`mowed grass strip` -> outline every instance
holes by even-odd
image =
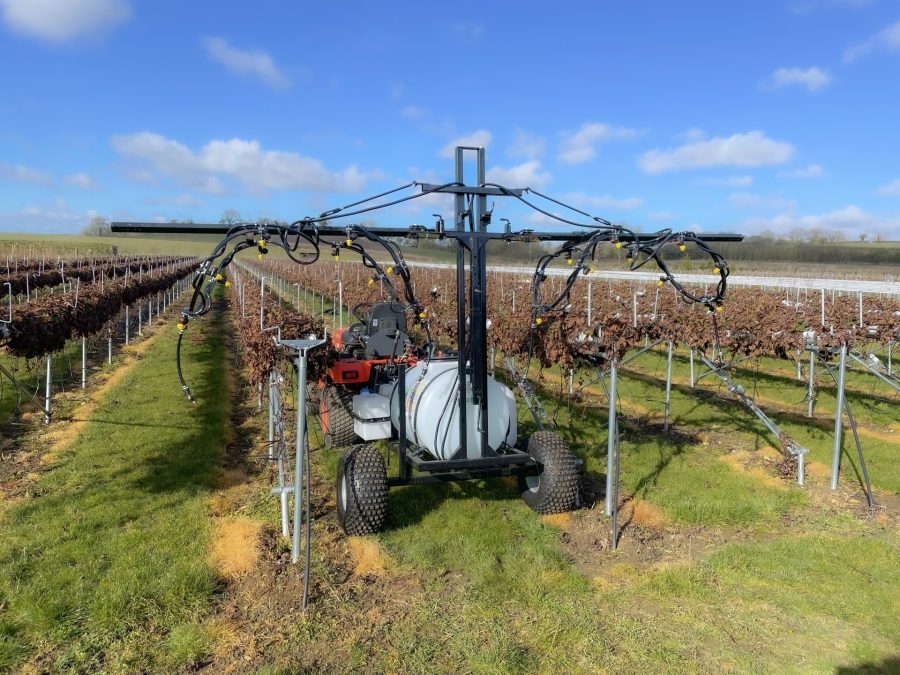
[[[148,349],[139,363],[106,395],[79,436],[38,480],[34,497],[9,509],[0,519],[0,671],[32,659],[41,670],[159,670],[196,658],[205,642],[193,623],[208,606],[218,583],[208,555],[211,534],[206,500],[214,484],[228,430],[228,400],[223,359],[225,346],[221,318],[215,316],[193,325],[184,342],[185,369],[199,403],[190,407],[179,390],[174,367],[175,327],[167,327]]]

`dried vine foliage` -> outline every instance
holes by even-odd
[[[521,275],[490,273],[488,283],[488,344],[505,353],[523,357],[529,353],[544,367],[557,364],[566,367],[582,355],[599,354],[613,359],[648,340],[673,339],[705,352],[717,348],[736,356],[774,356],[789,358],[805,348],[804,330],[814,330],[820,347],[836,347],[843,343],[856,347],[875,342],[900,341],[900,301],[886,297],[866,296],[863,305],[863,323],[859,321],[858,297],[844,295],[826,299],[825,325],[821,326],[821,299],[818,293],[811,293],[808,301],[788,301],[781,292],[740,288],[730,288],[722,311],[714,314],[701,305],[686,304],[671,287],[593,279],[591,322],[587,321],[586,289],[591,277],[581,278],[574,288],[567,311],[543,316],[539,325],[533,324],[530,284]],[[386,299],[379,283],[368,284],[372,272],[355,263],[326,263],[308,266],[265,260],[260,267],[320,294],[335,295],[335,279],[343,278],[345,300],[350,307],[358,302]],[[417,297],[425,306],[433,335],[440,344],[452,347],[456,339],[456,278],[453,269],[416,268],[413,264],[413,282],[418,284]],[[549,278],[545,292],[560,288],[561,279]],[[431,288],[439,289],[433,298]]]
[[[67,341],[77,336],[88,336],[98,332],[126,305],[170,288],[175,282],[191,273],[192,264],[182,263],[138,278],[134,277],[101,284],[82,284],[76,289],[62,293],[40,296],[27,303],[14,305],[12,321],[8,326],[9,334],[2,343],[9,352],[17,356],[32,357],[40,356],[62,349]]]
[[[257,287],[247,284],[241,308],[240,293],[233,293],[229,298],[229,303],[239,318],[237,329],[240,347],[244,354],[249,371],[249,379],[254,386],[265,383],[276,364],[279,352],[275,339],[279,334],[282,339],[301,339],[313,335],[322,338],[326,333],[321,318],[305,313],[299,313],[286,307],[271,293],[265,295],[263,319],[265,328],[260,329],[260,300]],[[328,343],[311,351],[308,358],[308,380],[319,380],[335,357],[335,349]]]
[[[100,278],[115,279],[127,274],[141,276],[155,268],[171,265],[181,265],[192,258],[168,256],[121,256],[108,258],[67,260],[60,264],[54,263],[35,263],[8,265],[5,273],[0,272],[0,296],[22,294],[76,280],[83,282],[96,283]]]

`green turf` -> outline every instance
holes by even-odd
[[[213,485],[227,428],[227,397],[221,395],[226,382],[222,368],[224,344],[222,321],[216,315],[202,324],[203,342],[186,341],[185,360],[199,406],[186,406],[173,374],[174,327],[168,327],[133,370],[106,395],[87,426],[51,469],[38,479],[37,496],[12,507],[3,515],[0,530],[0,616],[0,669],[12,666],[30,655],[47,654],[43,668],[82,672],[103,668],[118,670],[164,670],[176,660],[193,658],[203,637],[187,626],[207,607],[217,583],[207,555],[210,530],[205,501]]]

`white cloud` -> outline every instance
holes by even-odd
[[[455,138],[441,148],[439,152],[440,156],[449,159],[455,158],[455,148],[458,146],[481,147],[488,148],[493,139],[492,133],[484,129],[479,129],[477,131]]]
[[[900,196],[900,178],[899,178],[877,188],[876,194],[883,196]]]
[[[778,175],[782,177],[801,178],[816,178],[823,177],[825,174],[824,168],[817,164],[812,164],[805,167],[799,168],[789,171],[778,172]]]
[[[656,211],[647,215],[651,220],[660,221],[670,221],[676,218],[675,214],[668,211]]]
[[[418,121],[423,119],[429,114],[426,108],[419,106],[409,105],[403,107],[400,112],[401,117],[413,121]]]
[[[163,196],[152,199],[149,203],[156,205],[170,205],[179,206],[187,208],[199,208],[205,205],[203,201],[190,194],[186,193],[172,196]]]
[[[514,133],[513,139],[507,151],[508,156],[518,159],[532,160],[537,159],[543,155],[546,144],[546,139],[542,137],[517,128]]]
[[[337,172],[329,170],[318,160],[292,152],[264,150],[258,142],[238,139],[212,140],[196,152],[181,143],[147,131],[126,135],[113,136],[111,145],[121,155],[140,160],[150,165],[157,173],[207,193],[222,194],[226,191],[222,177],[232,178],[248,190],[257,193],[273,190],[304,190],[316,192],[353,192],[363,188],[368,178],[354,165]]]
[[[0,0],[4,21],[17,32],[53,42],[64,42],[82,35],[102,33],[129,19],[133,12],[127,0]]]
[[[64,180],[66,184],[71,185],[86,190],[94,191],[98,189],[98,184],[92,177],[85,173],[77,173],[66,176]]]
[[[852,46],[845,50],[843,57],[844,63],[851,63],[874,52],[881,51],[886,51],[891,52],[900,51],[900,21],[897,21],[882,30],[867,40],[859,44]]]
[[[487,181],[497,183],[512,188],[532,187],[540,190],[552,181],[551,173],[540,171],[541,163],[537,160],[532,160],[509,168],[493,167],[487,171]]]
[[[564,132],[558,159],[562,162],[572,164],[584,163],[595,158],[597,153],[596,146],[603,142],[615,140],[630,140],[638,135],[638,130],[625,127],[616,127],[601,123],[592,122],[583,124],[577,132]]]
[[[710,178],[701,180],[699,184],[719,187],[748,187],[753,184],[754,180],[752,176],[748,175],[744,175],[740,176],[732,176],[725,178]]]
[[[7,162],[0,162],[0,179],[3,179],[16,182],[29,183],[48,187],[53,185],[53,179],[50,174],[21,165],[14,165]]]
[[[244,50],[233,47],[224,38],[218,37],[211,37],[204,41],[209,56],[233,73],[259,80],[268,86],[275,89],[287,89],[291,85],[290,81],[275,64],[271,56],[262,50],[254,49]]]
[[[839,231],[849,238],[855,238],[859,233],[880,234],[895,238],[900,230],[900,217],[895,216],[884,218],[870,214],[852,204],[840,209],[821,214],[808,215],[783,214],[770,218],[752,218],[735,227],[744,232],[769,230],[780,233],[787,233],[794,229]]]
[[[639,159],[639,165],[645,173],[656,174],[670,171],[717,166],[737,166],[746,167],[779,164],[789,161],[793,155],[795,149],[790,144],[768,138],[762,131],[755,130],[745,133],[738,133],[726,138],[719,137],[691,142],[671,150],[653,149],[643,154]]]
[[[738,208],[749,209],[778,210],[793,210],[797,204],[794,200],[787,199],[780,195],[764,195],[740,192],[730,194],[729,201]]]
[[[788,68],[779,68],[765,81],[761,83],[761,88],[765,90],[775,90],[790,86],[800,86],[811,92],[819,91],[831,83],[832,78],[829,73],[817,67],[811,67],[806,69],[794,67]]]
[[[632,209],[642,205],[644,201],[640,198],[635,197],[621,198],[616,198],[609,195],[596,196],[587,194],[582,192],[567,193],[561,201],[570,202],[572,205],[584,208],[617,209]]]

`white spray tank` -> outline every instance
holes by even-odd
[[[406,435],[409,442],[425,449],[437,459],[451,459],[461,446],[460,440],[458,390],[458,363],[455,359],[431,360],[426,372],[424,361],[406,370]],[[511,390],[490,376],[488,382],[488,446],[495,451],[503,444],[513,446],[517,439],[517,420],[515,399]],[[463,395],[467,395],[466,423],[468,432],[468,458],[481,457],[480,410],[471,400],[471,381]],[[399,390],[395,383],[389,385],[391,418],[393,426],[399,430]]]

